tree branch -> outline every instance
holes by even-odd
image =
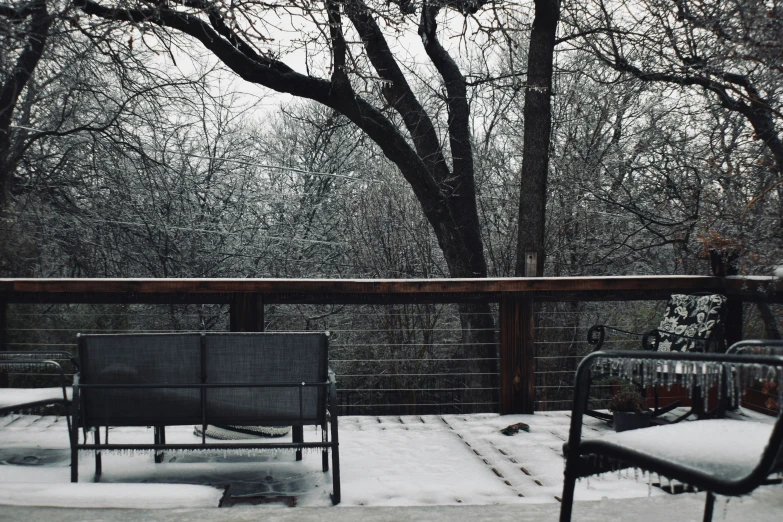
[[[346,13],[364,42],[368,57],[379,76],[388,82],[382,91],[387,101],[401,116],[419,155],[423,159],[435,181],[440,183],[449,178],[450,174],[434,125],[414,94],[392,53],[384,36],[363,0],[349,0],[346,4]]]
[[[435,19],[440,9],[438,5],[430,6],[425,3],[422,10],[418,32],[422,40],[426,52],[435,67],[444,80],[447,93],[448,123],[450,144],[455,177],[462,183],[473,181],[473,161],[469,127],[470,119],[470,111],[467,99],[467,92],[465,80],[459,68],[452,58],[439,42],[436,34],[437,24]],[[470,193],[474,192],[473,188]]]

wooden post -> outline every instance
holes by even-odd
[[[726,348],[741,340],[743,335],[743,302],[739,299],[729,297],[726,306],[725,336],[726,344]],[[726,254],[716,250],[710,250],[710,258],[713,274],[714,276],[722,277],[738,275],[738,266],[739,256],[738,252],[730,252]]]
[[[264,332],[264,317],[263,296],[260,294],[243,294],[236,295],[230,306],[230,331],[235,332]]]
[[[533,300],[516,294],[504,294],[500,301],[500,393],[501,397],[500,406],[501,414],[525,413],[531,415],[534,411],[535,387],[534,367],[533,320]]]
[[[0,303],[0,351],[7,351],[7,303]],[[0,388],[8,388],[8,376],[5,370],[0,371]]]

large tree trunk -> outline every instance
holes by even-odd
[[[551,127],[551,94],[555,38],[560,10],[559,0],[535,0],[535,13],[529,45],[527,85],[525,95],[523,161],[521,178],[516,275],[542,276],[544,264],[544,244],[545,210]],[[535,255],[535,274],[528,274],[525,269],[529,255]]]

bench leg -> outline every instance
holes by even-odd
[[[94,482],[98,482],[102,473],[102,456],[100,450],[95,450],[95,471]],[[100,426],[95,427],[94,436],[94,441],[97,446],[101,443],[100,434]]]
[[[341,500],[340,468],[339,461],[339,449],[338,428],[337,417],[335,414],[331,420],[331,433],[332,441],[334,445],[332,449],[332,464],[333,486],[333,493],[331,497],[333,505],[339,504]]]
[[[79,441],[78,436],[79,427],[77,421],[73,420],[72,423],[72,428],[70,436],[71,438],[71,482],[73,483],[78,482],[78,451],[77,446]],[[78,419],[75,415],[73,419]]]
[[[303,430],[303,426],[292,426],[292,443],[304,443]],[[297,448],[296,453],[296,461],[302,461],[302,450]]]
[[[154,444],[165,444],[165,426],[154,426]],[[163,451],[155,450],[154,455],[154,463],[161,463],[163,460]]]
[[[322,451],[322,468],[323,472],[329,472],[328,453],[328,448],[324,447]],[[321,425],[322,443],[328,443],[327,428],[326,424]]]

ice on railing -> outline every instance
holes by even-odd
[[[42,361],[41,363],[31,362],[16,362],[4,360],[0,362],[0,366],[7,371],[18,372],[34,372],[49,369],[50,367]]]
[[[25,352],[21,354],[14,352],[4,353],[0,351],[0,361],[6,361],[16,359],[46,359],[63,360],[65,356],[62,352],[30,351],[32,352]]]
[[[228,458],[229,454],[246,458],[255,458],[280,454],[290,454],[294,453],[298,450],[306,454],[313,454],[322,452],[322,448],[243,448],[218,450],[211,448],[208,444],[185,449],[170,449],[128,448],[107,448],[99,450],[95,450],[90,448],[79,448],[80,451],[98,452],[104,455],[108,455],[124,457],[147,456],[157,453],[161,453],[171,456],[181,456],[191,454],[195,452],[209,454],[213,454],[224,458]]]
[[[642,358],[619,359],[602,357],[597,360],[593,371],[613,377],[618,377],[631,381],[638,381],[643,387],[654,386],[665,386],[668,391],[675,385],[686,386],[689,398],[695,388],[704,398],[711,388],[717,387],[719,400],[722,396],[724,389],[728,391],[731,404],[737,403],[737,391],[742,389],[742,394],[751,386],[764,381],[773,382],[777,385],[779,407],[783,410],[783,366],[770,366],[753,363],[726,363],[710,361],[676,361]]]

